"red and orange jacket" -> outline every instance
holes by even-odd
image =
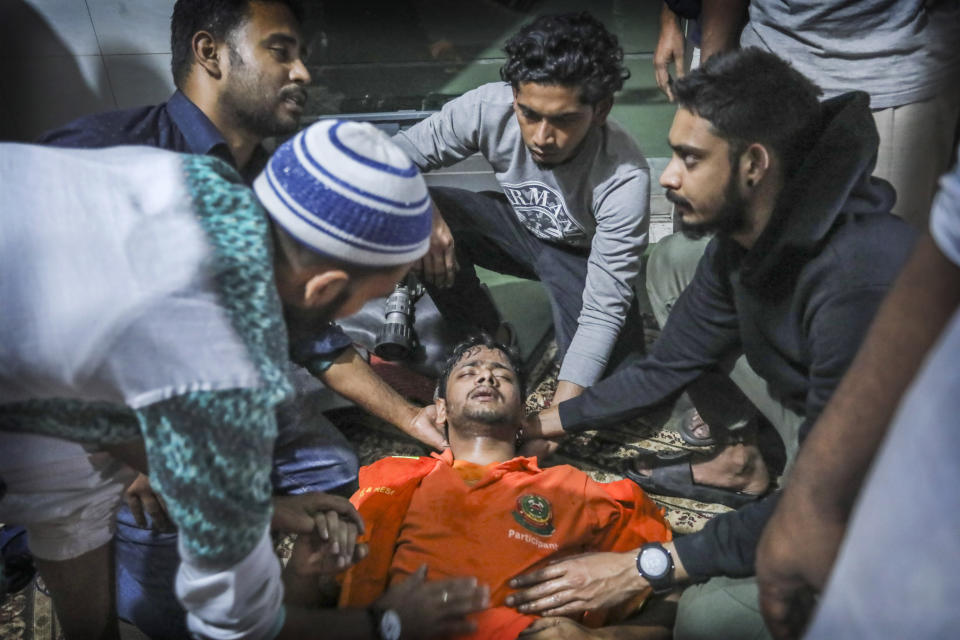
[[[342,586],[340,606],[368,606],[392,584],[403,580],[421,565],[428,564],[428,580],[471,575],[490,587],[491,608],[472,617],[478,628],[471,639],[513,639],[536,618],[504,606],[509,579],[559,558],[590,551],[629,551],[648,541],[670,541],[671,533],[660,510],[633,481],[625,480],[604,484],[595,482],[585,473],[568,465],[540,469],[535,458],[518,457],[486,468],[454,461],[450,451],[419,458],[388,458],[360,469],[360,488],[351,500],[365,520],[370,555],[346,573]],[[594,626],[604,621],[603,612],[589,612],[583,623]]]

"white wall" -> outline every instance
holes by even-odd
[[[175,0],[0,0],[0,139],[27,141],[78,116],[105,110],[156,103],[164,100],[174,91],[170,74],[169,17]]]

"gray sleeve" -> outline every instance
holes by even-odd
[[[625,177],[619,178],[598,200],[595,216],[597,227],[592,243],[577,330],[562,363],[559,378],[586,387],[599,380],[605,369],[611,352],[623,325],[634,295],[633,284],[638,274],[642,255],[648,242],[650,177],[648,169],[644,167],[633,170]]]
[[[482,102],[477,90],[473,90],[445,104],[440,111],[406,130],[398,132],[392,139],[408,155],[419,169],[424,172],[451,165],[480,151],[480,135],[482,112]]]

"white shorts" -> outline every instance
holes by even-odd
[[[27,529],[30,549],[35,556],[44,560],[61,561],[77,557],[107,543],[114,534],[116,513],[122,501],[123,493],[136,476],[136,471],[106,453],[71,441],[24,433],[0,432],[0,475],[6,484],[6,494],[0,501],[0,522],[22,525]]]

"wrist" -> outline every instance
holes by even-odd
[[[367,607],[367,613],[370,621],[372,633],[370,637],[380,640],[399,640],[402,630],[401,619],[395,610],[391,609],[382,609],[374,605]]]
[[[676,586],[675,571],[675,564],[672,551],[659,542],[648,542],[641,547],[635,557],[635,565],[637,574],[645,580],[653,589],[654,593],[665,593],[671,591]]]
[[[642,594],[649,589],[650,585],[637,571],[636,562],[639,551],[639,549],[621,553],[622,560],[623,592],[628,594],[632,597]]]

